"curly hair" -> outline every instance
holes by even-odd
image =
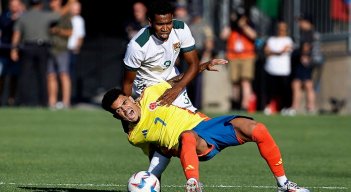
[[[155,17],[155,15],[162,15],[169,14],[169,13],[173,14],[175,9],[174,5],[168,0],[153,0],[148,6],[148,8],[147,15],[150,20],[153,21]]]

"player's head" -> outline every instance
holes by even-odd
[[[167,0],[156,0],[151,2],[148,8],[148,14],[147,12],[148,19],[150,23],[154,33],[157,38],[163,41],[167,40],[171,31],[173,27],[173,18],[174,6]]]
[[[130,122],[138,122],[140,118],[141,113],[140,112],[140,108],[136,103],[133,98],[129,96],[129,97],[125,95],[122,91],[122,90],[115,88],[113,88],[108,91],[107,91],[103,97],[102,102],[102,108],[111,113],[112,113],[115,118]]]

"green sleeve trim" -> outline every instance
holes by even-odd
[[[129,71],[136,71],[140,68],[133,68],[124,64],[124,68]]]
[[[185,23],[182,21],[177,20],[173,20],[173,28],[176,29],[184,29]]]
[[[143,47],[148,41],[151,35],[150,27],[146,28],[142,34],[135,40],[140,46],[141,47]]]
[[[180,51],[184,53],[187,52],[194,50],[195,50],[195,45],[189,47],[183,48],[182,47]]]

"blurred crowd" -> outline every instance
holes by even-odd
[[[31,0],[26,4],[20,0],[9,0],[7,9],[2,12],[0,19],[0,34],[1,40],[0,49],[0,104],[8,106],[37,107],[47,107],[52,110],[70,108],[72,99],[72,81],[74,84],[75,74],[75,64],[85,37],[85,25],[84,20],[80,15],[81,9],[81,5],[79,1],[71,0],[66,1],[58,0],[49,0],[47,6],[43,0]]]
[[[226,58],[229,62],[226,68],[231,89],[229,101],[233,110],[239,110],[247,112],[254,112],[260,110],[269,115],[280,113],[284,115],[294,115],[300,112],[311,114],[316,114],[318,110],[316,99],[319,76],[314,75],[319,72],[324,62],[324,57],[320,49],[320,35],[314,26],[313,17],[307,12],[301,13],[295,20],[298,25],[299,39],[293,39],[291,26],[280,17],[278,11],[280,7],[270,7],[270,11],[266,11],[266,18],[269,22],[259,23],[253,12],[252,7],[237,5],[230,9],[228,21],[224,26],[218,29],[213,27],[204,16],[202,1],[178,0],[173,0],[175,7],[174,17],[187,23],[191,30],[196,43],[199,59],[203,62],[215,58]],[[71,94],[75,87],[76,71],[76,65],[85,36],[84,18],[80,15],[81,7],[79,0],[48,0],[49,4],[46,8],[42,0],[29,0],[29,4],[25,5],[21,0],[9,0],[7,10],[2,12],[0,20],[0,34],[1,40],[0,49],[0,104],[6,106],[34,106],[47,107],[53,110],[70,108],[75,99]],[[130,39],[142,28],[149,24],[146,15],[147,9],[145,4],[149,1],[141,1],[135,0],[131,8],[133,14],[131,19],[126,19],[124,27],[126,40]],[[201,109],[202,102],[203,78],[201,74],[188,86],[188,94],[195,107]],[[180,71],[185,70],[187,66],[180,55],[177,65]],[[271,6],[279,5],[276,0]],[[260,9],[264,13],[264,5]]]

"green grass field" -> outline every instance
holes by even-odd
[[[148,160],[140,150],[130,145],[120,127],[120,123],[105,112],[99,109],[83,110],[75,109],[68,111],[51,111],[43,109],[2,109],[0,111],[0,191],[71,192],[119,192],[126,191],[126,182],[133,172],[146,169],[148,165]],[[270,116],[255,113],[254,118],[266,124],[281,150],[287,175],[290,179],[314,192],[321,191],[331,192],[338,191],[351,191],[351,116],[298,116],[294,117]],[[275,191],[275,181],[264,161],[261,157],[254,143],[249,143],[242,146],[227,148],[211,160],[200,164],[200,173],[206,192],[232,191],[253,192],[270,192]],[[164,192],[183,191],[182,186],[185,182],[178,158],[174,158],[163,175],[162,186]]]

